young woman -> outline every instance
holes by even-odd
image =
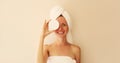
[[[68,18],[66,18],[64,14],[63,14],[65,10],[64,11],[61,7],[57,7],[59,8],[55,8],[58,10],[56,11],[61,10],[61,12],[59,11],[60,12],[55,12],[54,10],[54,12],[58,14],[56,16],[58,17],[54,18],[58,21],[59,25],[59,26],[56,30],[50,31],[48,31],[48,25],[50,21],[45,21],[43,27],[42,26],[42,31],[40,37],[40,44],[38,53],[38,57],[37,61],[38,59],[37,63],[80,63],[81,58],[80,57],[81,51],[79,46],[72,44],[69,42],[68,43],[67,36],[67,35],[70,30],[69,22],[68,20],[67,22]],[[55,33],[56,37],[54,42],[48,45],[44,45],[44,38],[51,33]]]

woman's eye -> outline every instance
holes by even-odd
[[[64,26],[66,26],[66,24],[61,24]]]

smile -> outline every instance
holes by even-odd
[[[60,34],[64,34],[64,32],[60,31],[56,33]]]

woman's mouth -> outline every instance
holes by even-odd
[[[64,34],[64,32],[62,31],[60,31],[56,33],[60,34]]]

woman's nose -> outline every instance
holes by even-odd
[[[59,30],[63,30],[62,26],[59,26]]]

